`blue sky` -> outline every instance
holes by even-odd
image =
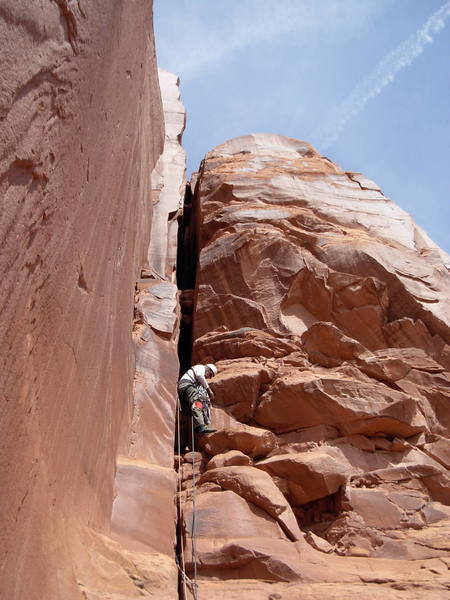
[[[362,172],[380,185],[384,193],[410,213],[438,244],[450,252],[450,67],[450,0],[154,0],[155,31],[159,66],[180,75],[182,98],[188,113],[183,143],[188,155],[188,175],[197,168],[205,153],[215,146],[233,137],[255,132],[273,132],[309,141],[320,151],[347,170]]]

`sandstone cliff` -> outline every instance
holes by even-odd
[[[1,189],[2,193],[0,279],[1,318],[0,327],[2,409],[1,416],[1,500],[2,530],[0,550],[1,598],[36,600],[109,597],[119,592],[130,598],[142,595],[146,572],[157,578],[162,573],[143,557],[148,548],[127,556],[129,549],[109,538],[117,452],[125,447],[135,416],[132,388],[135,365],[132,335],[135,284],[147,262],[151,208],[151,172],[163,148],[164,127],[154,48],[151,1],[115,2],[108,0],[41,0],[37,2],[6,0],[0,6],[0,33],[2,41],[2,70],[0,75],[1,147]],[[176,357],[169,376],[177,376]],[[155,451],[144,459],[156,463]],[[135,455],[141,460],[144,451],[139,447]],[[171,503],[173,488],[165,502]]]
[[[179,142],[185,126],[185,111],[180,99],[177,76],[161,70],[159,76],[164,110],[165,134],[164,150],[157,163],[152,176],[153,197],[153,214],[146,265],[137,284],[133,338],[135,346],[136,366],[134,381],[132,413],[125,425],[117,462],[116,491],[112,513],[113,532],[125,547],[139,548],[146,553],[142,558],[143,573],[141,577],[144,589],[153,597],[178,598],[177,584],[178,576],[175,560],[176,546],[176,512],[175,497],[177,476],[174,467],[174,436],[176,421],[176,385],[179,373],[178,350],[179,316],[178,289],[175,281],[178,217],[182,208],[185,186],[185,154]]]
[[[186,119],[175,75],[156,71],[150,1],[112,2],[105,0],[42,0],[31,5],[5,0],[0,8],[4,62],[0,79],[2,212],[0,222],[1,256],[1,483],[0,596],[12,600],[195,598],[195,587],[180,578],[176,560],[199,585],[197,599],[293,599],[407,599],[444,598],[448,596],[449,468],[449,258],[371,181],[358,173],[346,173],[306,143],[275,135],[251,135],[229,141],[208,153],[184,196],[185,158],[180,142]],[[195,361],[218,363],[213,420],[219,431],[190,443],[182,456],[174,457],[177,371]]]
[[[207,154],[197,175],[193,206],[199,255],[195,292],[193,362],[217,361],[219,373],[213,380],[215,395],[214,424],[220,431],[198,439],[201,452],[187,454],[181,471],[185,560],[192,575],[196,564],[201,594],[211,598],[341,598],[403,598],[448,597],[450,493],[448,488],[449,444],[449,318],[450,276],[445,266],[448,259],[412,221],[408,215],[384,196],[377,185],[360,174],[344,172],[307,143],[275,135],[249,135],[226,142]],[[198,477],[194,497],[193,474]]]

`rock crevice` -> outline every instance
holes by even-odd
[[[209,152],[187,186],[181,139],[186,120],[176,76],[156,69],[150,1],[44,0],[36,4],[5,0],[0,10],[0,28],[6,58],[0,77],[0,189],[2,194],[0,274],[1,422],[2,537],[0,541],[0,594],[9,600],[87,600],[149,598],[196,600],[193,587],[179,579],[180,566],[196,579],[201,599],[312,599],[443,598],[448,597],[450,511],[449,478],[450,260],[378,186],[359,173],[345,172],[306,142],[268,133],[234,138]],[[182,441],[174,457],[178,375],[192,363],[213,361],[220,370],[211,383],[215,393],[212,434]]]
[[[278,581],[280,597],[297,598],[308,592],[310,598],[354,598],[353,581],[371,598],[378,598],[370,584],[376,579],[392,590],[401,589],[408,598],[429,594],[429,579],[410,573],[419,563],[425,575],[431,560],[449,561],[448,551],[442,543],[450,522],[447,463],[443,456],[449,446],[449,430],[443,407],[448,406],[450,385],[448,369],[448,297],[450,281],[442,267],[443,252],[421,236],[421,250],[417,250],[418,229],[408,215],[383,195],[379,187],[358,173],[345,173],[305,142],[274,135],[252,135],[228,141],[207,154],[195,179],[195,193],[188,203],[195,208],[195,228],[187,229],[196,266],[195,291],[189,286],[189,309],[192,313],[192,362],[216,362],[220,372],[211,382],[215,392],[213,419],[217,432],[198,438],[198,458],[191,470],[181,467],[184,538],[190,576],[196,563],[200,591],[213,598],[231,597],[231,589],[259,597],[273,592],[273,585],[256,580]],[[433,595],[444,598],[447,593],[445,567],[432,583]],[[276,520],[287,538],[281,539],[267,523],[267,515]],[[193,494],[199,507],[193,527]],[[265,510],[265,517],[253,507]]]

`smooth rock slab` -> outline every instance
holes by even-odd
[[[277,521],[264,510],[230,490],[201,493],[197,496],[195,504],[195,520],[193,516],[193,503],[189,502],[183,506],[183,529],[186,537],[190,537],[194,534],[196,538],[225,538],[232,539],[258,537],[266,537],[270,539],[288,539]]]
[[[294,540],[299,540],[303,537],[291,508],[281,492],[277,488],[269,475],[253,467],[241,466],[230,466],[206,471],[200,478],[199,485],[208,482],[215,482],[224,489],[232,490],[250,502],[263,509],[278,522],[289,537]]]
[[[175,505],[167,500],[174,495],[176,487],[176,474],[172,469],[145,463],[141,461],[135,461],[121,457],[117,464],[116,487],[116,496],[113,503],[111,520],[114,533],[124,539],[136,541],[149,547],[156,551],[170,556],[173,551],[173,540],[175,535],[176,521]]]
[[[297,543],[261,537],[231,540],[216,538],[212,539],[200,538],[196,541],[196,555],[198,562],[198,570],[201,575],[224,578],[262,579],[268,581],[298,581],[301,577],[301,566],[300,549]],[[191,546],[188,541],[185,552],[186,562],[186,569],[191,572],[193,567]]]

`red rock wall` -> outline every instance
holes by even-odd
[[[190,577],[197,569],[201,598],[355,599],[447,597],[448,589],[449,343],[449,258],[373,183],[359,174],[344,172],[304,142],[267,134],[234,139],[210,152],[200,168],[182,248],[200,250],[196,289],[192,290],[192,261],[182,261],[184,322],[194,319],[193,361],[216,361],[214,423],[220,431],[197,440],[199,453],[185,453],[181,469],[183,558]],[[154,54],[150,1],[44,0],[29,4],[5,0],[0,8],[0,28],[4,58],[0,80],[1,143],[0,290],[1,406],[0,593],[9,600],[132,598],[177,598],[173,451],[179,310],[175,274],[177,223],[184,184],[184,155],[178,143],[185,120],[175,75],[160,73],[166,134],[163,154],[163,115]],[[187,360],[191,334],[186,329],[182,360]],[[196,499],[191,482],[197,477]]]
[[[448,256],[435,246],[404,212],[383,195],[379,187],[361,175],[343,171],[304,142],[275,135],[252,135],[232,140],[208,152],[198,175],[194,204],[197,214],[200,251],[194,314],[194,362],[216,361],[220,373],[211,381],[215,392],[213,424],[219,431],[198,438],[199,454],[186,454],[182,469],[184,550],[191,577],[196,563],[201,597],[218,598],[355,599],[363,594],[368,598],[445,598],[448,594],[449,474],[449,316],[450,281]],[[198,477],[194,499],[192,478]]]
[[[136,569],[139,557],[130,562],[114,543],[105,541],[98,533],[108,533],[119,435],[131,413],[134,354],[131,336],[135,283],[146,258],[149,231],[151,172],[162,149],[164,129],[152,31],[151,1],[67,0],[29,2],[5,0],[0,7],[0,28],[3,61],[0,75],[1,147],[0,288],[1,310],[0,334],[2,407],[0,444],[2,493],[0,506],[3,528],[0,550],[2,599],[98,598],[118,590],[132,597],[142,594]]]
[[[153,217],[147,259],[137,286],[133,337],[136,353],[136,368],[134,382],[131,421],[124,429],[117,463],[116,491],[112,515],[113,531],[125,546],[135,547],[137,541],[141,549],[158,555],[159,562],[171,575],[164,588],[164,598],[178,597],[177,586],[178,579],[175,564],[176,526],[176,508],[174,500],[177,480],[174,468],[174,443],[176,404],[176,387],[179,371],[177,350],[179,326],[178,292],[175,280],[177,228],[177,219],[182,203],[185,186],[185,153],[180,143],[185,123],[185,111],[180,99],[177,76],[161,70],[159,76],[163,103],[166,135],[164,150],[158,161],[152,176],[153,196]]]

